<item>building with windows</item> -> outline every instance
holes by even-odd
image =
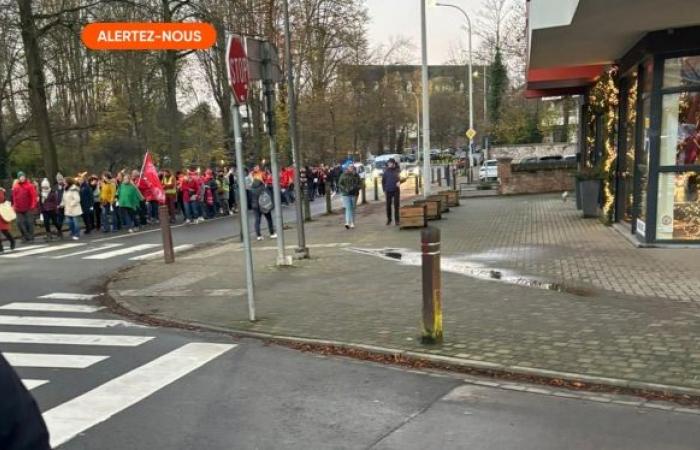
[[[632,235],[644,243],[700,243],[700,48],[700,4],[694,0],[528,0],[529,58],[527,96],[575,95],[580,97],[580,162],[582,169],[599,170],[602,179],[600,198],[601,215],[608,221],[624,224]]]

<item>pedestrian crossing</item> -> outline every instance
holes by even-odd
[[[157,259],[163,257],[162,245],[153,243],[129,245],[122,243],[70,243],[51,245],[47,244],[33,245],[19,248],[14,251],[0,254],[0,259],[16,260],[31,257],[50,260],[67,260],[104,261],[124,257],[130,261],[144,261]],[[173,250],[176,254],[195,248],[192,244],[176,245]]]
[[[46,388],[56,396],[69,387],[74,387],[76,380],[82,379],[88,387],[81,393],[69,388],[70,397],[48,407],[42,412],[49,431],[52,449],[60,445],[160,390],[234,348],[235,344],[188,342],[177,344],[157,344],[144,351],[151,356],[156,348],[158,352],[135,367],[124,367],[124,361],[130,361],[134,358],[128,353],[157,340],[153,329],[107,316],[102,312],[102,307],[94,303],[95,295],[77,293],[55,292],[30,300],[17,300],[0,305],[0,348],[4,357],[17,371],[25,387],[37,396]],[[108,362],[112,359],[121,361],[114,370]],[[90,384],[91,376],[101,380],[98,386]],[[109,373],[110,377],[106,382],[103,373]],[[110,370],[119,371],[111,375]]]

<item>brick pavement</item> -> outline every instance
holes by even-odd
[[[376,204],[363,208],[355,231],[344,230],[340,215],[322,218],[308,225],[307,234],[312,244],[330,244],[312,249],[312,260],[297,263],[294,268],[275,268],[271,241],[255,244],[258,323],[247,322],[245,296],[201,296],[202,291],[245,287],[239,243],[229,243],[189,254],[163,272],[161,262],[149,262],[119,276],[109,287],[110,294],[133,310],[164,318],[208,324],[229,329],[375,345],[510,366],[541,369],[700,389],[700,313],[697,306],[699,275],[692,271],[692,262],[700,260],[698,250],[635,249],[622,236],[594,220],[581,220],[571,204],[551,195],[468,200],[448,214],[446,220],[434,223],[442,229],[444,259],[450,266],[504,271],[504,280],[488,280],[451,272],[443,274],[445,344],[427,348],[418,342],[421,291],[419,267],[410,264],[410,252],[418,251],[419,231],[404,231],[384,226],[382,205]],[[207,276],[191,285],[192,295],[174,296],[156,294],[121,296],[120,291],[146,288],[165,279],[190,277],[202,272]],[[511,275],[564,284],[565,291],[548,290],[503,282]],[[405,249],[402,262],[354,252],[348,248],[377,249],[387,247]]]

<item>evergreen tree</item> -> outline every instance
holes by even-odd
[[[501,109],[508,82],[507,69],[503,63],[501,50],[497,46],[493,62],[489,67],[489,79],[488,98],[487,98],[489,114],[489,119],[492,126],[497,126],[501,116]]]

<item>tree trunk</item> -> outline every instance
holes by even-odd
[[[32,11],[32,0],[17,0],[19,8],[21,32],[28,73],[28,86],[32,115],[35,128],[38,135],[46,176],[51,180],[55,179],[58,168],[57,153],[53,139],[47,106],[45,82],[43,70],[43,65],[38,42],[38,35]]]

